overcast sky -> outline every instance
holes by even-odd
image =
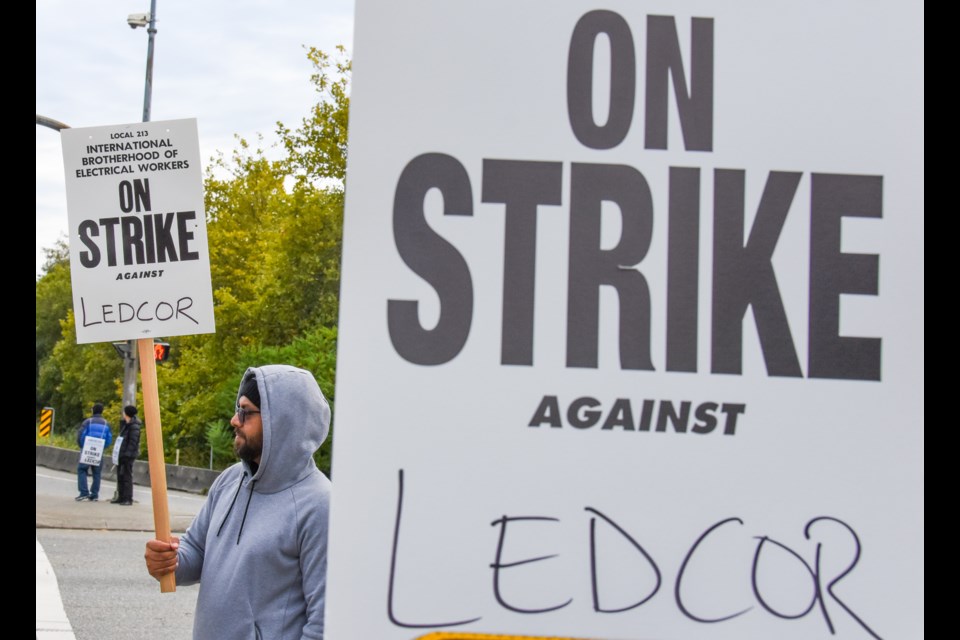
[[[157,0],[157,32],[155,43],[151,121],[197,117],[203,166],[219,150],[229,152],[236,145],[234,134],[253,141],[260,132],[272,143],[277,120],[294,126],[307,114],[316,97],[309,80],[311,67],[305,56],[304,45],[331,51],[340,43],[352,54],[354,0]],[[150,11],[150,0],[38,0],[36,4],[36,113],[75,127],[141,122],[148,36],[144,28],[130,29],[126,16]],[[59,134],[50,128],[36,126],[37,275],[43,261],[43,249],[66,235],[67,223],[63,165]]]

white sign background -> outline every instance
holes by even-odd
[[[73,299],[78,343],[210,333],[215,330],[197,126],[195,118],[63,130],[61,134],[66,178]],[[113,234],[115,263],[109,264],[109,235]],[[149,198],[143,197],[148,186]]]
[[[695,2],[404,3],[358,0],[357,10],[338,364],[333,506],[327,605],[327,631],[332,638],[410,639],[435,630],[615,638],[915,638],[923,636],[923,8],[900,2],[721,3]],[[628,166],[644,174],[653,198],[652,244],[638,268],[650,286],[652,371],[620,369],[618,295],[601,286],[598,367],[566,367],[571,162]],[[769,376],[751,308],[743,319],[742,375],[711,373],[715,168],[745,171],[744,226],[748,234],[771,170],[802,173],[771,260],[803,377]],[[443,198],[435,188],[424,197],[425,221],[463,256],[472,278],[473,306],[469,336],[455,358],[438,365],[415,365],[398,355],[387,327],[388,300],[417,300],[422,327],[433,328],[441,312],[438,293],[406,265],[393,236],[394,197],[403,168],[422,153],[448,154],[464,167],[472,187],[472,215],[443,215]],[[880,381],[808,378],[811,184],[813,173],[882,176],[882,218],[843,217],[841,252],[879,256],[878,295],[840,295],[840,335],[882,339]],[[533,366],[500,364],[504,275],[505,205],[481,201],[485,158],[562,162],[562,204],[537,209]],[[571,128],[567,106],[567,65],[571,36],[580,17],[599,8],[619,13],[633,33],[637,72],[635,114],[628,135],[614,149],[598,150],[581,145]],[[710,151],[685,150],[671,82],[667,150],[644,148],[644,109],[647,15],[673,16],[689,83],[691,18],[714,19],[714,142]],[[665,370],[669,167],[700,168],[697,372]],[[636,424],[645,400],[746,405],[733,435],[710,433],[600,428],[617,399],[629,399]],[[607,113],[610,47],[601,36],[595,50],[594,112]],[[592,428],[574,429],[565,417],[571,401],[597,398],[603,416]],[[601,247],[614,248],[622,232],[618,206],[603,203]],[[528,426],[546,396],[556,396],[564,426]]]

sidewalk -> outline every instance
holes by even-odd
[[[98,529],[119,530],[154,531],[154,526],[151,491],[150,487],[134,486],[134,504],[130,506],[121,506],[109,503],[117,484],[107,480],[102,480],[99,502],[77,502],[73,499],[78,495],[76,474],[36,466],[36,528]],[[168,493],[168,502],[171,532],[184,532],[205,500],[205,496],[171,489]]]

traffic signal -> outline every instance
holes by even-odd
[[[154,353],[156,362],[163,362],[167,361],[169,357],[170,347],[169,343],[163,342],[154,342]]]

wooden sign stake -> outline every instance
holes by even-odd
[[[154,343],[152,338],[142,338],[137,340],[140,365],[147,438],[149,466],[156,539],[170,542],[171,536],[167,493],[166,472],[162,438],[156,365],[154,357]],[[161,577],[160,588],[162,593],[173,592],[177,589],[174,572]]]

